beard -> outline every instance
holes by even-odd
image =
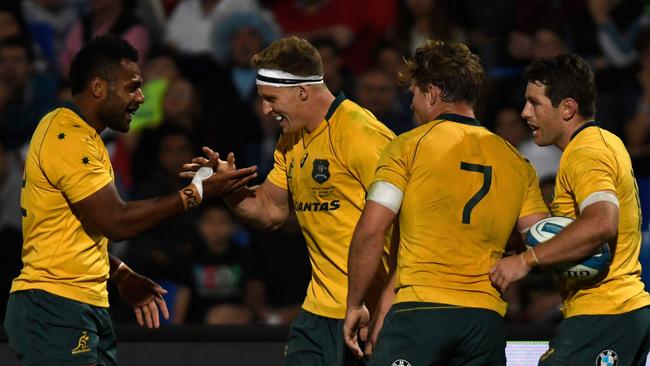
[[[100,106],[98,113],[99,118],[103,121],[106,126],[111,129],[122,132],[128,132],[130,127],[130,114],[128,114],[126,107],[113,93],[113,91],[109,89],[109,95],[105,101]]]

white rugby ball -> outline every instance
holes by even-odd
[[[608,269],[611,259],[610,247],[605,243],[598,248],[591,256],[587,257],[580,261],[561,263],[554,265],[547,267],[565,278],[577,280],[583,280],[592,279]],[[574,219],[556,216],[543,219],[532,225],[528,231],[526,238],[526,244],[528,248],[532,248],[545,241],[550,239],[571,223]]]

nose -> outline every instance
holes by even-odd
[[[139,104],[140,104],[144,103],[145,99],[145,97],[141,89],[139,87],[136,92],[135,101]]]
[[[528,102],[527,101],[524,107],[521,112],[521,117],[526,120],[529,120],[532,116],[532,112],[531,114],[532,107],[530,103]]]
[[[273,109],[271,105],[268,101],[264,100],[262,102],[262,113],[265,115],[267,115],[271,113]]]

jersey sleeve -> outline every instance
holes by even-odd
[[[410,161],[409,157],[410,155],[408,145],[404,144],[402,139],[398,137],[387,145],[380,158],[377,167],[375,176],[373,181],[384,181],[392,184],[403,192],[405,191],[408,178]]]
[[[528,173],[528,185],[525,198],[522,205],[521,211],[519,215],[520,218],[533,214],[540,213],[548,213],[548,209],[542,197],[538,178],[535,170],[530,163],[525,162]]]
[[[102,149],[98,144],[84,129],[70,128],[63,132],[54,131],[54,133],[46,134],[40,151],[39,160],[40,165],[50,182],[58,189],[62,191],[70,202],[75,203],[86,198],[113,181],[112,172],[104,165]]]
[[[279,140],[276,146],[274,153],[274,162],[272,170],[269,173],[267,177],[268,180],[275,185],[288,191],[287,174],[287,165],[285,152],[285,148],[286,144],[285,141],[286,135],[282,135]]]
[[[610,155],[609,151],[582,148],[573,151],[567,162],[565,173],[568,184],[571,189],[579,206],[590,195],[595,192],[609,190],[616,192],[616,187],[615,183],[616,177],[616,169],[613,163],[614,159]]]

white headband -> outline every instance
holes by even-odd
[[[318,84],[323,83],[323,75],[304,76],[300,76],[279,70],[259,69],[257,74],[256,85],[265,85],[277,87],[288,87]]]

